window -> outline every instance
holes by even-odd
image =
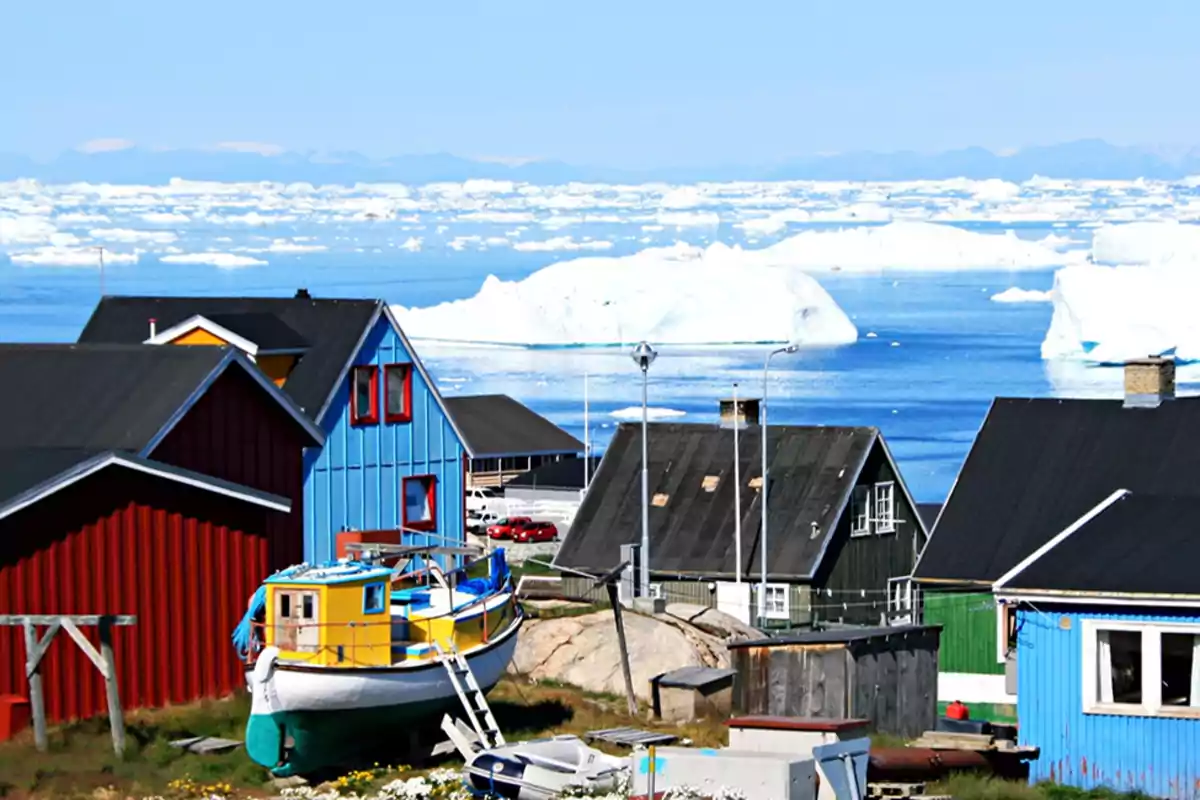
[[[763,616],[768,619],[789,619],[788,585],[767,585],[764,597],[763,610]]]
[[[385,389],[384,393],[385,411],[385,422],[411,422],[412,416],[412,364],[389,364],[384,367]]]
[[[403,478],[403,527],[418,530],[432,530],[436,528],[436,477],[431,475],[407,477]]]
[[[313,593],[309,592],[305,592],[302,596],[302,618],[309,621],[315,617],[315,597]]]
[[[1121,623],[1104,620],[1086,620],[1083,627],[1083,710],[1089,713],[1123,715],[1200,717],[1200,625],[1179,625],[1159,623]]]
[[[374,366],[357,366],[352,369],[351,376],[351,423],[357,425],[378,423],[379,419],[378,394],[378,368]]]
[[[876,483],[874,500],[875,506],[875,533],[879,534],[895,532],[894,505],[894,482]]]
[[[870,486],[856,486],[853,491],[852,500],[851,536],[863,536],[870,534]]]
[[[382,613],[386,607],[385,596],[385,584],[381,582],[366,584],[363,589],[363,610],[365,614],[373,614]]]

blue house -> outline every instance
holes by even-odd
[[[994,589],[1002,608],[1013,609],[1020,743],[1040,747],[1040,758],[1031,765],[1031,779],[1053,781],[1085,788],[1108,787],[1173,798],[1200,798],[1200,571],[1200,496],[1155,494],[1119,489],[1113,491],[995,582]]]
[[[104,297],[80,335],[80,342],[229,346],[241,350],[313,420],[325,434],[325,447],[306,450],[304,462],[303,521],[305,558],[311,562],[335,558],[337,534],[342,531],[401,530],[405,543],[458,545],[464,541],[466,471],[471,453],[433,382],[383,300],[314,299],[303,289],[292,298]]]

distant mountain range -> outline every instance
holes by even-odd
[[[875,153],[859,152],[808,157],[768,166],[681,167],[644,170],[630,170],[572,165],[558,161],[531,161],[513,165],[468,159],[448,154],[412,155],[375,160],[355,153],[319,154],[286,152],[272,155],[214,150],[153,150],[136,148],[90,153],[69,151],[48,162],[38,162],[25,156],[0,154],[0,180],[28,178],[55,183],[75,181],[156,184],[178,177],[193,180],[307,182],[315,183],[398,182],[414,184],[480,178],[555,185],[573,181],[614,183],[660,181],[687,183],[706,180],[893,180],[966,178],[1000,178],[1019,182],[1037,175],[1054,178],[1133,179],[1174,179],[1200,174],[1200,148],[1173,151],[1112,145],[1099,140],[1083,140],[1058,145],[1029,147],[1004,156],[976,147],[929,155],[912,152]]]

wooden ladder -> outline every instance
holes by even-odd
[[[469,722],[479,738],[482,748],[486,750],[506,744],[483,692],[467,661],[452,643],[448,652],[443,648],[440,642],[435,641],[434,645],[438,659],[446,669],[452,684],[465,711]]]

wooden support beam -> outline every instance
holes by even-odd
[[[0,614],[0,626],[22,626],[27,620],[36,625],[52,625],[66,618],[70,618],[76,625],[85,626],[95,626],[100,624],[100,620],[106,618],[110,619],[112,625],[123,626],[128,626],[136,624],[136,616],[132,615],[62,615],[58,614],[10,615]]]
[[[48,750],[48,739],[42,681],[39,665],[46,648],[57,631],[57,627],[51,629],[43,642],[39,640],[33,623],[27,620],[23,623],[26,652],[26,670],[30,693],[30,703],[34,729],[35,743],[38,750],[44,752]]]
[[[119,693],[118,674],[116,669],[112,638],[112,624],[109,618],[102,618],[99,625],[100,650],[106,682],[106,698],[114,749],[117,757],[123,757],[126,744],[126,735],[122,708]]]

